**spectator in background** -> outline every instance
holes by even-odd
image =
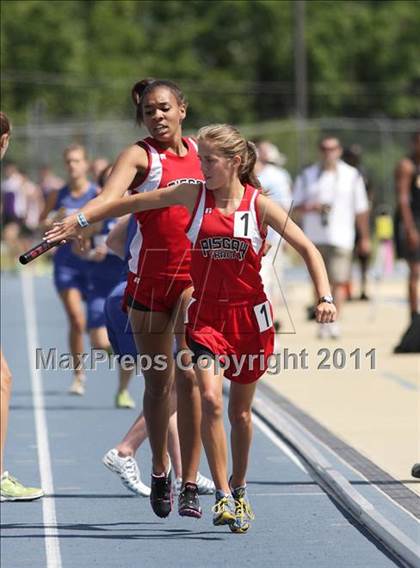
[[[39,186],[45,199],[47,199],[48,195],[52,192],[58,191],[60,189],[65,185],[65,181],[61,178],[54,174],[50,165],[44,163],[39,169],[38,174]]]
[[[24,195],[21,190],[24,180],[23,176],[16,163],[12,162],[7,162],[4,166],[4,179],[1,184],[3,222],[4,226],[11,222],[21,223],[25,217],[26,209],[26,204]]]
[[[370,212],[372,208],[373,197],[372,186],[369,180],[365,169],[362,164],[362,147],[356,143],[343,150],[343,161],[358,170],[364,181],[368,198]],[[367,293],[367,275],[370,258],[370,254],[361,253],[358,244],[361,237],[356,225],[355,248],[355,255],[359,261],[361,276],[360,300],[365,301],[369,300]],[[351,282],[349,282],[348,299],[351,299]]]
[[[1,200],[2,222],[2,240],[5,246],[4,255],[2,259],[3,263],[3,268],[14,268],[16,264],[16,258],[24,251],[20,241],[21,227],[25,218],[26,204],[24,194],[22,190],[24,179],[17,165],[13,162],[7,162],[4,167],[4,178],[1,183]]]
[[[91,161],[90,172],[93,179],[96,184],[100,185],[100,178],[104,171],[110,167],[109,161],[103,157],[99,157]]]
[[[275,145],[268,141],[264,140],[256,141],[258,156],[255,168],[256,173],[266,196],[279,205],[287,211],[290,207],[292,199],[292,180],[287,170],[282,167],[286,160]]]
[[[255,168],[255,172],[266,196],[287,211],[290,209],[292,197],[292,181],[288,172],[282,167],[285,162],[285,158],[274,144],[266,140],[257,140],[256,144],[258,157]],[[281,324],[275,314],[281,300],[278,277],[281,281],[282,267],[282,254],[284,242],[279,234],[269,227],[266,240],[268,246],[266,255],[262,259],[261,275],[266,293],[273,306],[274,314],[274,326],[277,332]]]
[[[299,175],[295,183],[293,198],[296,213],[302,218],[303,229],[308,238],[314,242],[324,258],[330,282],[332,282],[334,298],[338,314],[341,314],[342,305],[346,294],[346,283],[350,280],[355,233],[355,222],[360,233],[358,248],[361,254],[369,254],[371,246],[369,236],[369,207],[363,178],[358,171],[341,160],[342,148],[339,140],[332,136],[326,136],[321,141],[319,147],[322,156],[319,162],[308,167]],[[322,338],[330,337],[338,338],[340,333],[338,323],[321,324],[318,335]]]
[[[416,132],[413,137],[413,146],[411,155],[400,160],[396,167],[395,176],[397,203],[395,234],[396,242],[397,256],[406,260],[409,266],[408,289],[409,307],[412,321],[419,312],[418,302],[419,290],[418,292],[420,269],[420,132]]]
[[[45,205],[45,201],[41,190],[39,186],[31,180],[25,171],[21,171],[23,179],[22,190],[25,202],[25,213],[23,231],[24,238],[25,236],[25,250],[31,247],[31,243],[26,240],[29,236],[30,241],[32,237],[34,237],[39,228],[39,223],[41,214]]]
[[[420,344],[420,320],[418,298],[419,294],[420,258],[420,132],[416,132],[412,139],[412,151],[411,155],[400,160],[397,165],[395,172],[395,180],[397,199],[397,207],[395,219],[395,234],[397,254],[399,258],[404,258],[407,262],[409,267],[408,286],[408,294],[411,323],[400,343],[393,351],[399,353],[414,352],[418,353]],[[416,478],[420,478],[420,462],[412,465],[411,475]]]
[[[5,266],[13,268],[16,264],[16,258],[24,251],[32,246],[32,239],[39,225],[39,220],[44,202],[40,189],[35,183],[31,181],[27,174],[19,169],[15,163],[9,162],[4,168],[5,178],[1,185],[2,205],[2,220],[3,232],[2,237],[6,246]]]

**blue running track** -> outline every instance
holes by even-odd
[[[62,353],[67,351],[67,334],[64,314],[48,277],[4,276],[2,284],[2,344],[14,377],[6,455],[6,469],[25,483],[35,485],[43,485],[48,494],[44,499],[30,503],[2,503],[1,512],[2,531],[1,568],[99,568],[166,567],[254,566],[295,568],[385,568],[396,565],[377,544],[359,530],[311,478],[297,458],[257,419],[249,475],[249,495],[257,518],[247,535],[232,535],[226,527],[213,527],[211,520],[212,497],[201,497],[204,514],[200,521],[178,517],[176,509],[167,520],[154,517],[147,499],[133,496],[122,487],[117,477],[104,468],[101,462],[102,455],[117,443],[135,417],[137,411],[118,410],[113,407],[117,372],[109,371],[103,364],[97,371],[88,373],[87,392],[83,398],[69,396],[66,392],[71,380],[69,370],[35,372],[35,347],[55,347]],[[144,480],[149,480],[150,454],[147,442],[139,451],[138,458]],[[142,394],[141,380],[135,377],[130,388],[139,406]],[[208,475],[207,464],[203,455],[201,471]]]

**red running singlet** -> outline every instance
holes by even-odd
[[[246,185],[241,203],[235,212],[227,216],[216,208],[213,193],[202,185],[198,199],[186,233],[193,246],[192,251],[191,274],[194,288],[193,297],[188,309],[187,320],[187,339],[192,350],[197,352],[197,344],[204,347],[215,355],[228,355],[225,360],[244,356],[245,360],[240,373],[232,365],[224,371],[226,377],[237,382],[248,383],[255,381],[265,372],[269,355],[273,353],[274,335],[271,306],[266,297],[260,275],[261,259],[264,247],[265,235],[258,218],[256,203],[259,191],[250,185]]]
[[[191,255],[191,245],[184,232],[189,220],[188,210],[183,206],[172,206],[166,208],[137,213],[135,215],[138,221],[137,230],[130,247],[129,271],[125,299],[125,304],[130,297],[152,311],[170,311],[184,289],[191,285],[190,271]],[[197,191],[203,179],[195,141],[190,138],[182,138],[183,142],[188,151],[186,155],[181,157],[168,150],[163,150],[153,138],[148,137],[137,143],[146,150],[148,158],[148,168],[141,178],[136,177],[130,187],[131,194],[152,191],[160,188],[183,183],[197,183]]]
[[[182,206],[172,206],[166,208],[137,213],[138,228],[130,248],[129,271],[143,278],[166,278],[183,279],[189,277],[190,265],[190,244],[184,232],[189,220],[188,210]],[[135,179],[129,190],[133,193],[149,192],[160,188],[183,183],[200,183],[203,179],[195,141],[190,138],[183,138],[184,144],[188,150],[187,154],[181,157],[168,150],[162,150],[153,138],[147,138],[137,143],[146,149],[148,157],[148,168],[139,184]]]

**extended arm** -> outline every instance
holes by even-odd
[[[331,290],[324,262],[320,253],[313,243],[309,240],[303,232],[294,222],[283,209],[271,202],[263,196],[258,196],[257,205],[263,223],[271,227],[285,238],[288,243],[299,253],[305,262],[315,287],[318,297],[331,296]],[[317,320],[321,322],[328,322],[334,320],[336,311],[334,305],[323,303],[317,307]]]
[[[113,217],[120,217],[129,213],[144,211],[163,208],[174,205],[184,205],[192,212],[197,196],[197,185],[193,184],[179,184],[181,185],[165,188],[161,188],[150,192],[117,198],[109,199],[102,203],[97,203],[89,208],[83,208],[82,210],[88,223],[95,223],[106,218]],[[76,216],[76,225],[73,229],[73,219],[69,227],[66,222],[58,223],[46,234],[48,241],[65,240],[80,235],[80,227],[77,222]]]
[[[124,215],[130,213],[159,209],[175,205],[185,205],[191,212],[194,205],[197,194],[196,185],[186,184],[179,184],[181,185],[162,188],[148,192],[129,196],[125,196],[120,199],[115,199],[91,208],[90,211],[85,213],[86,218],[89,223],[94,223],[100,220],[110,217],[119,217]]]
[[[94,211],[99,207],[104,206],[108,203],[120,200],[135,178],[136,174],[141,173],[147,168],[148,160],[146,152],[143,148],[137,145],[134,145],[127,148],[120,154],[106,183],[101,193],[95,198],[89,201],[81,210],[84,214],[89,214],[90,211]],[[65,218],[61,225],[60,237],[57,237],[56,224],[51,230],[46,233],[47,240],[71,239],[79,236],[79,226],[76,213]],[[53,234],[54,238],[49,237]],[[97,220],[102,220],[106,217],[102,218]]]

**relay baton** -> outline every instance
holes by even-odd
[[[25,265],[34,260],[55,246],[59,246],[61,241],[57,241],[49,242],[43,241],[24,253],[19,257],[19,262],[24,265]]]

